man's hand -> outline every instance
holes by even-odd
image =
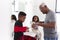
[[[43,26],[43,23],[38,23],[37,25],[39,26]]]
[[[37,24],[37,25],[47,28],[55,28],[55,22],[51,22],[47,23],[43,24],[45,23],[41,23]]]

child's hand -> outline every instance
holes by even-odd
[[[29,28],[27,26],[26,32],[29,32]]]
[[[29,32],[29,29],[27,29],[26,32]]]
[[[34,24],[32,24],[32,28],[33,28],[37,25]]]

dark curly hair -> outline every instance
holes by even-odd
[[[15,15],[11,15],[12,18],[10,18],[16,21],[17,19]]]
[[[39,17],[35,15],[36,16],[33,16],[32,20],[34,23],[34,18],[37,17],[37,21],[35,22],[39,22]]]

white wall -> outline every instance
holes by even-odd
[[[59,12],[60,12],[60,7],[59,3],[60,5],[60,0],[55,1],[57,2],[56,8],[57,6],[56,11]]]
[[[10,16],[11,12],[10,14],[11,10],[11,1],[9,0],[0,0],[0,40],[10,40],[10,35],[9,28]]]
[[[59,16],[60,18],[60,13],[57,13],[56,15],[56,19],[57,27],[58,39],[59,40],[60,40],[60,20]]]

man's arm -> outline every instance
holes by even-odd
[[[45,23],[39,23],[38,25],[43,27],[50,28],[55,28],[55,22],[51,22],[47,23],[43,24]]]
[[[44,21],[40,21],[39,23],[44,23]]]

